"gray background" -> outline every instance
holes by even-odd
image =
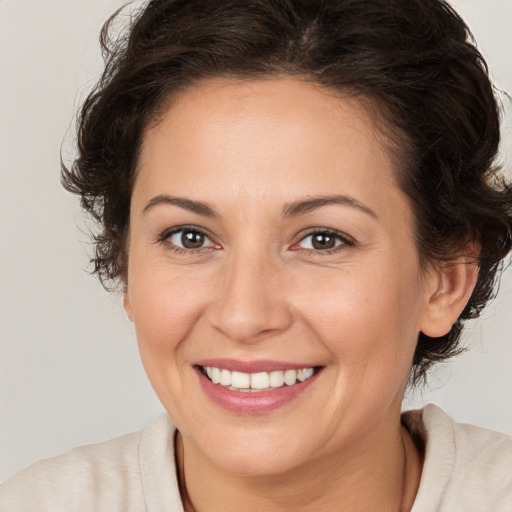
[[[87,274],[89,247],[85,224],[75,200],[59,188],[59,152],[62,139],[67,132],[67,149],[70,145],[73,112],[93,83],[101,67],[97,37],[102,23],[110,13],[125,2],[118,0],[0,0],[0,106],[1,110],[0,157],[0,275],[2,290],[0,301],[0,481],[37,459],[54,455],[77,445],[103,440],[144,426],[162,408],[147,382],[139,358],[131,324],[124,317],[119,296],[106,294],[95,280]],[[404,408],[416,407],[430,401],[439,404],[458,420],[512,433],[512,272],[508,270],[499,295],[482,319],[472,324],[466,336],[471,351],[433,373],[428,390],[406,397]],[[488,61],[498,87],[512,92],[512,0],[453,0],[454,5],[470,24]],[[511,131],[509,126],[502,152],[511,155]]]

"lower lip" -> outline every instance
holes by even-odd
[[[211,400],[226,410],[240,414],[263,414],[288,404],[303,393],[307,387],[311,385],[316,379],[320,372],[316,372],[313,376],[306,380],[291,386],[283,386],[270,391],[246,392],[234,391],[213,383],[205,376],[199,368],[196,369],[202,389]]]

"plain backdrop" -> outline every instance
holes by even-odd
[[[1,109],[0,158],[0,283],[0,481],[34,461],[63,452],[76,445],[99,441],[143,427],[152,417],[163,410],[148,383],[140,363],[132,326],[125,318],[119,295],[108,295],[87,271],[91,249],[76,199],[62,190],[59,183],[59,155],[62,140],[67,134],[66,151],[70,155],[70,129],[74,112],[102,69],[97,35],[105,18],[125,2],[121,0],[0,0],[0,105]],[[465,339],[472,350],[433,373],[428,388],[405,398],[404,407],[409,408],[435,401],[458,420],[512,433],[512,276],[510,270],[505,274],[500,294],[482,319],[472,324]],[[455,6],[471,26],[499,89],[512,91],[512,0],[453,0]],[[512,156],[510,126],[501,152]],[[502,95],[506,108],[510,111],[510,102]]]

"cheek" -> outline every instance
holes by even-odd
[[[147,375],[157,395],[175,421],[179,421],[182,416],[180,405],[184,402],[190,402],[194,398],[188,396],[189,389],[183,377],[188,370],[187,341],[196,327],[204,307],[203,300],[204,295],[199,293],[190,280],[183,277],[174,277],[156,272],[151,275],[139,274],[129,287],[133,318],[141,360]]]
[[[159,358],[161,362],[173,360],[182,343],[194,328],[204,308],[205,293],[199,293],[197,288],[198,280],[189,279],[186,274],[177,276],[173,276],[165,272],[139,273],[129,287],[129,292],[133,318],[142,357],[152,354],[156,356],[168,356],[164,358]]]
[[[360,267],[323,276],[316,275],[314,280],[304,280],[297,292],[306,321],[315,331],[332,354],[346,366],[370,366],[387,371],[386,367],[395,367],[402,362],[408,366],[413,353],[419,328],[419,320],[421,308],[421,284],[417,278],[414,269],[409,272],[394,272],[392,266],[388,264],[386,273]]]

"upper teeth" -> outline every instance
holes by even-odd
[[[262,390],[281,387],[285,384],[289,386],[296,384],[297,381],[301,382],[311,377],[314,372],[314,368],[305,368],[297,370],[293,369],[279,371],[251,373],[246,373],[221,369],[214,367],[203,367],[207,375],[213,383],[218,384],[237,390]]]

